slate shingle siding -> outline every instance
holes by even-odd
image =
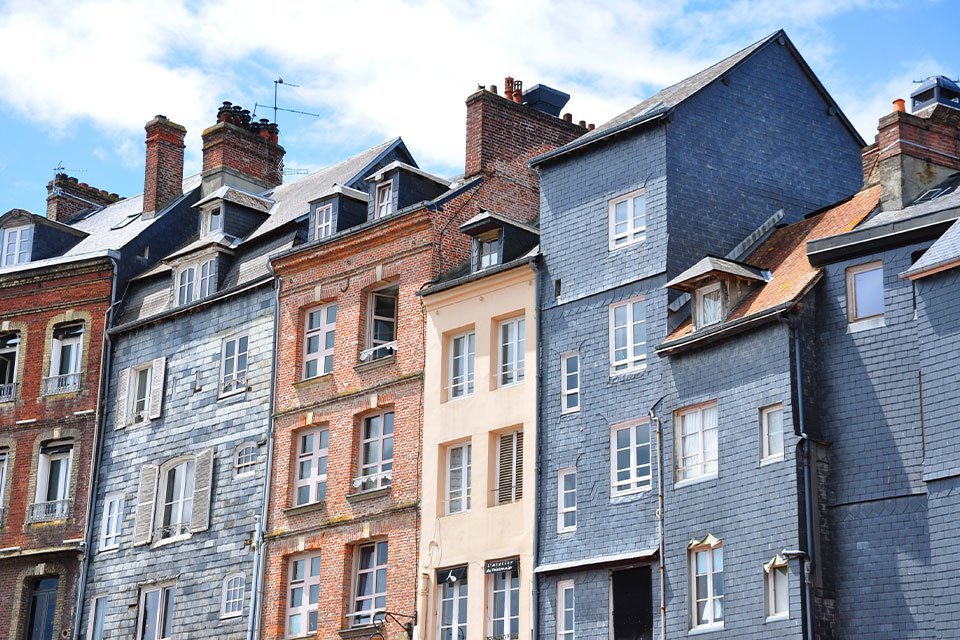
[[[85,630],[93,597],[109,596],[105,628],[106,637],[133,637],[136,622],[139,584],[177,578],[174,635],[178,638],[205,638],[216,628],[219,639],[245,638],[252,581],[253,553],[247,543],[254,537],[255,517],[262,513],[265,448],[261,447],[255,475],[235,479],[233,463],[236,447],[244,442],[262,443],[267,434],[273,336],[272,289],[264,286],[194,312],[115,336],[103,445],[93,525],[98,543],[104,495],[122,491],[126,497],[119,550],[92,555],[88,573],[88,594],[83,625]],[[144,464],[159,464],[185,453],[197,453],[212,446],[215,450],[210,528],[186,540],[155,548],[132,545],[140,467]],[[162,417],[143,426],[115,430],[116,382],[120,370],[164,355],[167,359]],[[244,393],[218,400],[221,340],[245,331],[249,336],[247,378],[249,389]],[[246,590],[243,616],[220,620],[223,578],[238,571],[245,575]]]

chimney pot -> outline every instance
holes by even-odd
[[[591,123],[587,126],[588,131],[593,131],[595,128],[595,124]]]
[[[563,115],[563,119],[565,122],[572,123],[572,119],[573,117],[571,113],[567,113]]]
[[[901,98],[893,99],[894,111],[897,112],[905,112],[905,100]]]
[[[509,100],[513,100],[514,84],[514,79],[508,75],[504,80],[504,97]]]
[[[521,80],[515,80],[513,86],[513,101],[519,104],[523,103],[523,95],[522,84],[523,84]]]
[[[580,120],[579,122],[578,120],[578,125],[582,128],[586,128],[586,121],[584,120]]]
[[[498,92],[498,87],[494,84],[490,84],[488,90],[492,93],[497,94]]]

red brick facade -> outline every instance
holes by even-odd
[[[4,520],[0,533],[0,637],[23,638],[29,615],[31,589],[41,577],[59,577],[53,637],[68,637],[73,627],[77,582],[86,528],[91,462],[95,439],[104,325],[111,298],[112,266],[105,257],[80,263],[5,273],[0,279],[0,334],[18,333],[20,340],[17,371],[18,386],[13,401],[0,403],[0,450],[6,454],[8,484],[3,495]],[[28,523],[31,504],[37,501],[38,464],[42,445],[53,441],[72,444],[67,496],[71,501],[64,518],[47,518],[41,522]],[[68,393],[44,394],[44,377],[49,376],[54,328],[61,324],[83,322],[79,389]]]
[[[528,158],[578,137],[583,129],[484,91],[468,98],[468,165],[484,176],[483,181],[441,205],[388,218],[370,228],[273,260],[280,284],[273,465],[267,529],[267,550],[261,638],[274,640],[285,637],[289,560],[295,554],[320,551],[322,564],[317,638],[332,639],[350,623],[357,546],[370,541],[385,540],[388,544],[386,611],[411,616],[416,607],[424,347],[424,314],[417,293],[423,285],[469,257],[468,239],[456,227],[486,208],[526,221],[536,217],[539,205],[535,174],[525,166]],[[365,416],[384,411],[394,411],[395,421],[392,481],[389,489],[360,494],[351,481],[360,475],[361,427]],[[321,425],[329,429],[327,492],[325,501],[294,508],[298,433]],[[303,381],[302,362],[306,313],[316,305],[337,303],[333,373]],[[366,343],[369,294],[380,288],[398,286],[397,345],[396,355],[371,362],[359,362]],[[405,638],[403,628],[389,621],[383,630],[387,639]]]
[[[145,179],[143,197],[143,216],[150,217],[174,199],[182,195],[182,186],[184,163],[184,140],[187,129],[159,114],[145,125],[146,135],[146,156]]]
[[[203,177],[223,172],[234,174],[265,189],[275,187],[282,183],[284,149],[278,143],[278,130],[276,125],[265,121],[251,122],[249,113],[225,103],[218,113],[218,123],[203,131]]]
[[[62,222],[68,221],[78,214],[96,207],[104,207],[118,201],[120,197],[115,193],[109,193],[91,186],[63,173],[58,173],[53,180],[47,184],[47,219]]]

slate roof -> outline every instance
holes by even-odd
[[[960,221],[953,224],[922,256],[919,260],[900,276],[913,280],[921,278],[960,265]]]
[[[349,185],[358,178],[362,179],[377,160],[396,146],[403,144],[401,138],[397,137],[351,157],[337,164],[258,195],[262,198],[269,198],[275,202],[269,213],[269,218],[247,237],[246,241],[260,237],[309,212],[309,203],[320,194],[328,192],[336,185]]]
[[[866,229],[906,220],[947,209],[960,207],[960,173],[954,173],[936,187],[944,191],[934,199],[923,199],[923,194],[915,201],[902,209],[882,211],[859,226],[858,229]]]
[[[807,255],[806,242],[847,232],[853,229],[865,219],[879,204],[880,186],[876,185],[861,191],[852,197],[822,212],[796,223],[778,229],[745,260],[747,264],[770,273],[770,279],[746,297],[723,322],[693,333],[689,319],[671,333],[657,350],[670,349],[685,339],[718,334],[732,326],[763,316],[778,309],[787,308],[800,299],[819,279],[822,269],[811,265]]]
[[[765,281],[763,271],[750,265],[712,256],[707,256],[699,261],[666,284],[665,287],[685,290],[689,288],[687,285],[710,273],[723,273],[750,280]]]
[[[253,210],[266,213],[272,208],[273,201],[230,186],[222,186],[216,191],[205,197],[192,206],[199,207],[206,203],[216,199],[220,199],[240,205]]]

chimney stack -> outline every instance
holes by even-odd
[[[258,193],[282,184],[284,148],[279,145],[279,130],[277,125],[266,119],[253,120],[249,111],[225,101],[217,113],[217,123],[203,131],[203,156],[202,195],[206,196],[225,185],[234,187],[248,192]]]
[[[79,182],[77,178],[71,177],[63,173],[58,173],[47,185],[47,219],[63,223],[67,223],[79,214],[95,209],[99,210],[121,199],[118,195]]]
[[[146,161],[142,218],[147,219],[155,217],[158,212],[182,194],[182,188],[184,165],[184,140],[187,130],[182,126],[171,121],[162,115],[157,115],[145,125],[146,135]]]

